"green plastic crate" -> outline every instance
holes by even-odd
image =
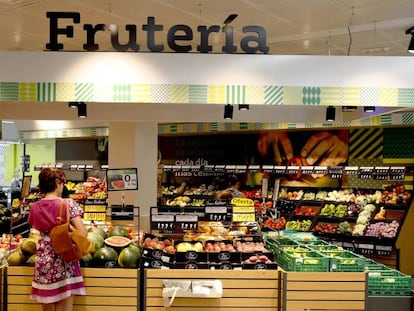
[[[402,273],[393,269],[388,270],[380,271],[372,271],[368,272],[368,296],[411,296],[412,294],[411,276]]]
[[[346,251],[345,249],[339,246],[331,244],[327,245],[323,244],[318,244],[320,245],[306,245],[314,251],[322,252],[341,252]]]
[[[280,257],[279,264],[283,269],[287,271],[304,272],[329,272],[329,258],[325,257],[318,252],[310,251],[299,252],[289,251],[282,251]]]
[[[349,251],[333,251],[331,252],[328,251],[320,253],[329,259],[329,271],[334,272],[361,272],[365,271],[365,258],[353,253]]]
[[[299,253],[311,251],[308,247],[304,246],[296,245],[298,244],[295,244],[291,245],[278,245],[273,249],[272,249],[275,256],[275,261],[277,262],[281,260],[282,253],[286,251],[289,252],[293,253],[295,252],[299,252]]]
[[[392,269],[383,264],[377,262],[371,259],[365,258],[365,269],[363,269],[367,272],[374,271],[379,271],[390,270]]]

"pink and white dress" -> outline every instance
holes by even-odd
[[[32,283],[31,298],[32,299],[44,304],[57,302],[72,295],[86,295],[86,292],[80,268],[79,261],[72,261],[66,262],[58,255],[53,250],[49,233],[56,224],[56,218],[59,213],[59,208],[62,198],[45,198],[32,204],[30,210],[28,221],[36,230],[40,231],[40,236],[36,252],[36,263],[34,269],[34,275]],[[83,210],[73,199],[65,199],[65,207],[69,209],[70,218],[83,215]]]

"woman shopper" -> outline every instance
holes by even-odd
[[[36,252],[36,261],[31,291],[31,299],[38,301],[42,304],[43,311],[72,311],[74,299],[74,295],[86,295],[83,279],[80,268],[79,261],[71,261],[65,262],[60,255],[56,254],[53,249],[49,233],[56,224],[56,219],[59,214],[59,210],[62,199],[62,193],[66,179],[64,172],[60,169],[52,168],[43,168],[39,174],[39,189],[42,195],[42,199],[32,204],[30,210],[28,221],[32,227],[40,232],[40,236]],[[82,221],[81,216],[83,212],[82,208],[72,199],[65,199],[63,212],[68,212],[70,216],[70,222],[72,226],[79,230],[82,234],[87,235],[87,230]]]

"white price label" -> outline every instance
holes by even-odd
[[[174,222],[174,215],[152,215],[152,221],[155,222]]]
[[[226,214],[227,212],[227,207],[225,206],[206,206],[205,211],[206,213],[217,214]]]

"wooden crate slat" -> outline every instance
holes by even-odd
[[[120,306],[137,305],[138,303],[137,297],[107,297],[85,296],[76,296],[75,298],[76,304],[83,305],[101,305],[106,306],[110,305],[115,306]]]
[[[207,298],[203,299],[181,298],[175,298],[173,305],[176,306],[190,307],[198,308],[204,306],[215,307],[219,308],[234,307],[247,307],[251,308],[272,307],[277,307],[277,297],[272,298],[268,297],[266,298]],[[162,297],[147,297],[146,302],[147,307],[163,306],[164,301]]]
[[[166,308],[162,306],[152,307],[148,307],[147,306],[146,311],[195,311],[194,307],[177,307],[173,306]],[[250,307],[226,307],[226,308],[222,310],[229,311],[250,311],[253,309]],[[204,311],[217,311],[219,310],[215,307],[198,307],[197,310]],[[256,310],[265,311],[273,311],[278,310],[274,307],[259,307],[261,308]]]
[[[342,310],[354,310],[352,311],[361,310],[365,310],[365,302],[353,301],[341,301],[313,301],[312,302],[306,301],[288,301],[286,307],[286,311],[297,310],[306,310],[310,309],[325,310],[338,310],[339,307],[341,311]]]
[[[135,278],[135,280],[138,276],[138,271],[137,269],[115,268],[81,268],[82,274],[85,277],[90,278],[94,277],[99,278]]]
[[[9,295],[16,294],[23,294],[28,295],[30,294],[31,286],[27,285],[8,285],[8,293]]]
[[[302,281],[302,282],[319,280],[317,281],[335,281],[333,282],[344,281],[354,282],[358,281],[365,282],[366,277],[365,273],[361,272],[303,272],[287,272],[287,278],[288,282],[293,281]]]
[[[133,287],[137,288],[138,286],[138,280],[136,279],[122,279],[112,278],[109,282],[106,278],[106,280],[103,278],[85,278],[84,281],[86,287],[94,286],[97,287],[105,287],[109,288],[116,287]]]
[[[287,283],[286,291],[295,290],[304,290],[302,291],[311,290],[335,290],[335,288],[340,288],[344,290],[360,290],[365,291],[366,287],[366,282],[322,282],[318,281],[310,282],[312,281],[305,282],[293,281]]]
[[[210,275],[210,279],[217,279],[221,280],[224,288],[264,288],[262,289],[269,288],[278,288],[278,280],[276,279],[269,280],[269,279],[224,279],[217,278]],[[147,279],[147,288],[162,288],[162,279]],[[179,280],[185,280],[187,279],[181,278]],[[195,277],[192,279],[200,279]],[[166,277],[165,280],[170,279]]]
[[[349,300],[351,301],[358,300],[360,301],[365,300],[365,291],[354,292],[348,291],[336,291],[333,289],[330,291],[314,291],[310,290],[306,291],[288,291],[286,294],[286,299],[290,301],[291,300],[311,300],[309,301],[318,300],[330,300],[328,301]]]
[[[251,297],[255,298],[264,297],[277,297],[278,293],[277,287],[273,289],[224,289],[223,292],[223,297],[246,297]],[[158,297],[162,296],[162,288],[148,288],[146,294],[147,297]]]
[[[204,270],[200,269],[198,270],[192,270],[190,275],[192,279],[197,279],[204,278],[211,279],[214,274],[214,278],[222,280],[227,278],[232,279],[236,278],[241,279],[278,279],[278,270],[213,270]],[[183,275],[184,276],[189,274],[188,270],[182,269],[160,270],[162,269],[146,269],[146,275],[148,279],[153,279],[158,278],[163,279],[174,278],[178,278],[183,279]]]

